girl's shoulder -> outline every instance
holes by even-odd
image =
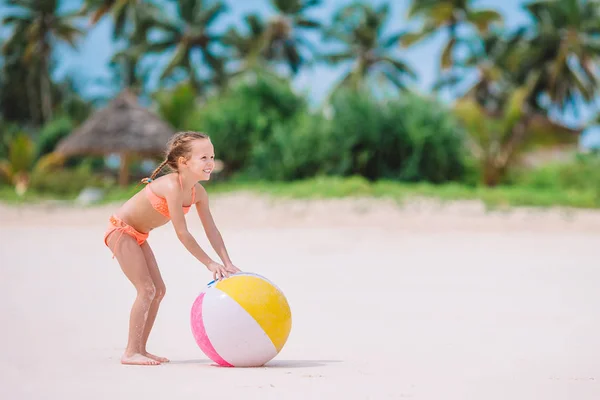
[[[208,194],[204,186],[199,182],[195,184],[196,202],[206,201],[208,198]]]
[[[168,173],[152,180],[146,184],[151,186],[153,192],[154,192],[158,195],[163,195],[174,190],[179,190],[180,188],[177,177],[175,173]]]
[[[162,184],[160,185],[177,183],[178,181],[178,175],[175,173],[171,172],[160,176],[160,177],[153,179],[152,183]]]

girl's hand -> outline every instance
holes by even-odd
[[[212,261],[207,265],[207,267],[213,274],[213,279],[216,280],[220,280],[224,278],[229,277],[229,272],[226,267],[216,262]]]
[[[225,265],[225,269],[230,273],[233,274],[240,272],[241,272],[241,270],[231,263],[226,263]]]

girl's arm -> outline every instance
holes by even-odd
[[[233,268],[235,272],[239,272],[239,269],[233,265],[226,249],[222,236],[215,223],[210,211],[208,195],[205,189],[202,185],[197,185],[197,192],[198,200],[196,203],[196,208],[207,236],[213,248],[228,269]]]
[[[182,207],[183,205],[183,193],[179,187],[171,182],[168,183],[168,191],[165,197],[167,202],[172,223],[178,238],[188,251],[203,264],[208,267],[212,263],[214,262],[199,245],[188,229]]]

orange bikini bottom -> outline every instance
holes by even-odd
[[[120,233],[114,248],[116,249],[117,244],[123,233],[127,234],[133,238],[137,241],[138,245],[141,245],[145,242],[149,235],[148,233],[142,233],[138,231],[126,223],[118,217],[113,214],[109,219],[109,225],[105,233],[104,238],[104,244],[108,247],[107,239],[109,235],[115,231],[119,231]],[[114,252],[113,257],[114,259]]]

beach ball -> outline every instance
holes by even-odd
[[[287,340],[291,329],[291,312],[288,302],[281,290],[266,278],[257,274],[241,272],[219,281],[213,281],[200,293],[192,305],[191,314],[191,327],[196,343],[207,356],[220,366],[239,367],[257,367],[263,365],[272,359],[280,352]]]

